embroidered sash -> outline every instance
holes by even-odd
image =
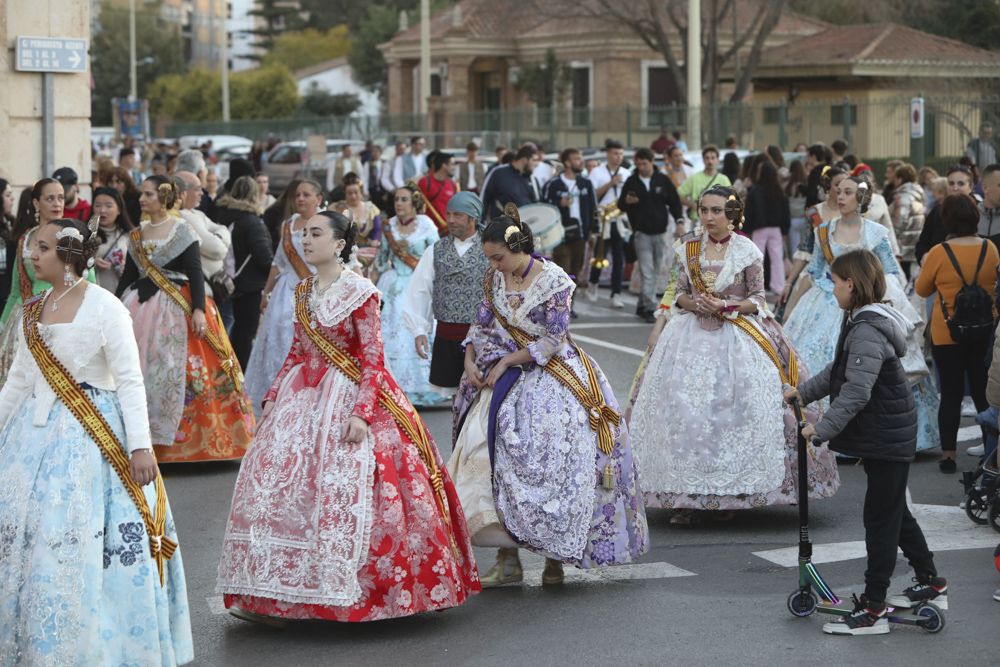
[[[799,379],[797,358],[793,350],[789,349],[789,363],[787,372],[776,349],[771,341],[741,313],[736,318],[729,318],[718,314],[721,319],[732,324],[745,333],[762,349],[777,369],[782,382],[795,387]],[[714,295],[705,285],[700,269],[701,239],[693,239],[686,244],[686,256],[692,283],[696,290],[707,295]]]
[[[620,423],[621,415],[605,402],[596,372],[589,358],[577,344],[570,339],[569,343],[581,360],[587,375],[587,382],[586,386],[576,375],[566,361],[556,355],[540,368],[549,373],[571,392],[587,412],[590,426],[598,434],[598,448],[610,457],[614,446],[612,427]],[[535,338],[523,330],[512,325],[499,311],[495,306],[493,296],[493,277],[496,271],[491,269],[485,275],[484,293],[488,304],[496,320],[508,333],[520,348],[526,349]]]
[[[826,226],[818,227],[816,231],[817,238],[827,263],[830,267],[835,259],[830,242],[830,230],[828,225]]]
[[[33,297],[33,282],[27,271],[23,258],[23,249],[29,233],[27,232],[18,239],[17,243],[15,263],[17,268],[19,289],[22,303],[27,301]]]
[[[395,238],[387,224],[383,231],[383,235],[393,253],[411,269],[415,269],[420,259],[405,251],[400,244]]]
[[[313,274],[296,249],[292,239],[292,221],[287,221],[282,228],[281,242],[284,253],[292,266],[300,281]]]
[[[405,405],[398,404],[393,396],[379,387],[377,399],[380,405],[390,413],[399,428],[414,444],[428,472],[441,516],[447,528],[453,552],[458,553],[451,527],[447,498],[445,494],[442,474],[435,459],[433,449],[423,424],[408,401]],[[342,350],[338,344],[328,338],[311,316],[308,305],[309,297],[315,278],[311,275],[296,286],[296,317],[309,339],[320,351],[326,360],[355,384],[360,384],[362,372],[358,361]]]
[[[94,441],[121,481],[139,513],[149,537],[151,554],[157,565],[161,586],[164,586],[164,562],[171,558],[178,546],[176,541],[164,536],[167,498],[162,478],[158,471],[155,481],[157,498],[154,513],[151,514],[146,498],[141,488],[132,478],[129,468],[129,458],[117,437],[103,416],[85,392],[47,346],[36,325],[44,303],[44,297],[40,295],[25,304],[22,325],[26,343],[46,381]]]
[[[190,322],[193,311],[191,304],[184,296],[176,284],[166,277],[150,259],[142,243],[140,228],[129,233],[132,247],[141,267],[156,286],[182,309]],[[216,313],[215,321],[206,323],[205,341],[220,360],[222,368],[232,382],[236,393],[244,400],[242,371],[228,338],[224,338],[219,332],[225,330]]]

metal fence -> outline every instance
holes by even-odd
[[[631,107],[591,109],[539,109],[533,108],[470,112],[435,111],[427,115],[414,114],[235,121],[228,123],[175,123],[168,126],[168,136],[232,134],[258,139],[273,135],[285,140],[304,139],[312,135],[389,143],[418,133],[427,137],[431,146],[460,148],[472,139],[490,151],[498,144],[516,145],[526,140],[535,141],[551,152],[567,146],[596,147],[612,136],[631,146],[649,145],[659,134],[660,128],[686,129],[688,109],[680,105],[667,107]],[[771,143],[790,151],[797,143],[830,142],[840,137],[848,141],[852,152],[867,160],[909,156],[922,165],[925,158],[961,155],[967,143],[977,135],[982,122],[1000,123],[1000,97],[925,97],[925,138],[921,141],[910,140],[910,98],[853,99],[736,103],[702,107],[703,143],[722,144],[731,138],[741,147],[760,149]]]

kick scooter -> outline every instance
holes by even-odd
[[[798,424],[798,444],[797,448],[798,468],[799,554],[798,561],[799,587],[788,596],[787,607],[794,616],[807,617],[816,612],[836,616],[848,616],[854,611],[848,607],[841,607],[841,601],[826,582],[812,562],[812,548],[808,525],[808,473],[809,445],[801,430],[806,426],[799,401],[793,400],[791,404]],[[897,614],[895,608],[889,607],[887,617],[890,623],[917,626],[929,633],[938,633],[945,627],[945,616],[942,610],[931,602],[926,602],[906,611],[911,613]]]

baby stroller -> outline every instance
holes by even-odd
[[[985,434],[984,445],[984,455],[976,471],[963,473],[962,482],[966,494],[965,501],[965,510],[968,517],[977,524],[989,524],[1000,533],[1000,470],[997,459],[998,425],[998,409],[992,407],[976,416],[976,421],[983,429]]]

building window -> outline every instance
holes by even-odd
[[[592,83],[592,67],[588,64],[583,65],[572,65],[571,74],[572,91],[571,96],[571,121],[573,126],[586,126],[590,124],[590,114],[592,103],[591,93]]]
[[[443,84],[441,75],[438,73],[432,73],[430,81],[430,96],[439,97],[443,95]]]
[[[834,126],[843,126],[845,121],[844,115],[845,105],[841,104],[830,106],[830,124]],[[857,125],[858,118],[857,105],[852,104],[848,106],[850,117],[850,125]]]
[[[679,106],[680,98],[676,81],[668,66],[663,61],[657,62],[643,61],[641,74],[642,96],[641,100],[642,110],[642,117],[641,122],[644,127],[682,127],[686,124],[686,120],[683,106]]]
[[[765,125],[780,125],[781,107],[766,107],[763,111],[763,121]]]

